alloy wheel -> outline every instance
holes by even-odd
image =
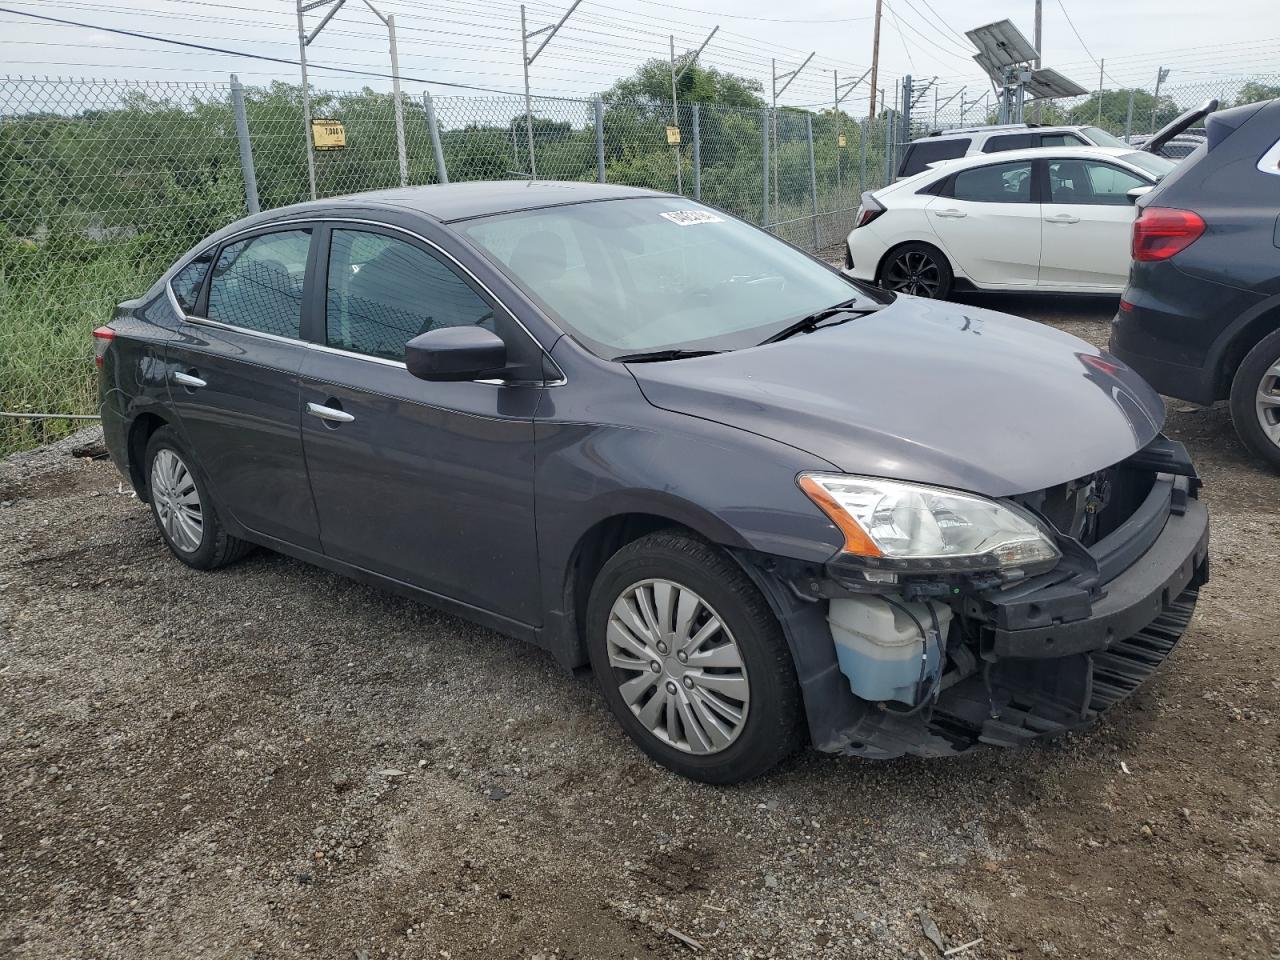
[[[1264,374],[1259,383],[1255,404],[1256,414],[1263,432],[1272,443],[1280,446],[1280,361],[1276,361]]]
[[[177,453],[165,447],[156,453],[151,469],[151,494],[160,524],[175,548],[188,554],[198,550],[203,540],[204,529],[202,508],[198,491],[192,473]]]
[[[728,748],[743,731],[749,707],[750,687],[740,648],[727,626],[708,602],[686,587],[666,579],[649,579],[634,584],[622,591],[612,606],[606,633],[608,656],[622,699],[651,735],[674,748],[693,754],[713,754]]]
[[[885,268],[884,279],[884,286],[890,290],[918,296],[932,298],[936,296],[941,283],[941,272],[938,264],[930,255],[918,250],[910,250],[899,255]]]

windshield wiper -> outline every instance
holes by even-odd
[[[762,341],[761,345],[780,341],[802,332],[810,332],[821,327],[832,326],[878,311],[882,305],[862,306],[854,306],[863,302],[860,298],[856,298],[825,308],[803,317]],[[824,323],[837,317],[843,318],[830,323]]]
[[[677,348],[627,354],[616,356],[611,359],[617,362],[656,362],[692,358],[717,354],[722,351],[710,350],[694,350]]]

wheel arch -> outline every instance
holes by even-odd
[[[686,511],[651,508],[631,509],[610,514],[596,521],[579,536],[569,554],[564,569],[561,606],[565,620],[557,656],[567,667],[579,667],[588,664],[585,630],[585,613],[591,589],[605,563],[624,546],[651,533],[666,529],[684,531],[718,546],[741,545],[741,538],[731,532],[727,536],[721,521]]]
[[[147,410],[134,417],[130,423],[127,436],[128,475],[131,483],[140,500],[147,502],[148,498],[145,471],[145,456],[149,440],[159,428],[170,425],[170,421],[153,410]]]
[[[874,281],[877,286],[881,286],[885,267],[892,257],[907,246],[917,245],[928,247],[946,262],[951,272],[953,280],[964,276],[947,252],[937,243],[931,240],[923,239],[912,239],[898,242],[889,247],[881,257],[876,266]]]
[[[1243,360],[1252,349],[1267,336],[1280,329],[1280,296],[1274,296],[1257,306],[1234,324],[1223,337],[1212,366],[1214,396],[1223,399],[1229,395],[1235,374]]]

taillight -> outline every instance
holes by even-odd
[[[1156,261],[1168,259],[1185,249],[1204,233],[1206,226],[1204,220],[1194,212],[1173,208],[1147,207],[1140,210],[1133,227],[1131,253],[1134,261]]]
[[[104,364],[105,354],[115,335],[113,330],[109,327],[103,326],[93,330],[95,353],[95,366],[101,368]]]
[[[864,206],[859,208],[855,222],[855,229],[867,225],[885,212],[885,208],[881,207],[875,208],[869,208]]]

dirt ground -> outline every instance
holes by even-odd
[[[168,556],[143,505],[129,496],[109,462],[71,457],[71,442],[0,465],[0,956],[22,958],[413,958],[920,957],[939,955],[922,930],[935,923],[948,950],[979,939],[960,958],[1275,958],[1280,955],[1280,795],[1277,790],[1280,479],[1246,458],[1224,411],[1171,403],[1169,432],[1187,442],[1202,473],[1213,522],[1212,575],[1186,640],[1152,682],[1090,732],[1016,751],[985,752],[954,760],[872,763],[803,752],[761,781],[729,790],[686,783],[645,760],[610,719],[588,676],[567,676],[534,648],[265,551],[214,575],[192,572]],[[1025,298],[981,301],[1103,342],[1114,303]]]

